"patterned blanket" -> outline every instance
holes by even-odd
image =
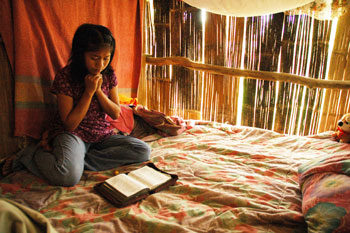
[[[148,142],[152,148],[151,162],[164,171],[178,175],[179,179],[176,184],[168,189],[151,195],[141,202],[122,208],[116,208],[92,190],[94,185],[112,176],[117,169],[120,173],[130,171],[140,165],[132,165],[101,172],[84,172],[84,176],[76,186],[68,188],[47,185],[45,181],[37,178],[26,171],[17,172],[1,180],[0,185],[0,195],[36,210],[43,214],[59,232],[150,232],[154,233],[181,232],[274,232],[278,233],[295,232],[307,232],[307,226],[302,211],[302,197],[298,176],[298,167],[314,159],[329,155],[340,155],[350,150],[350,146],[331,140],[330,132],[309,137],[289,136],[262,129],[211,123],[198,124],[180,135],[171,137],[156,136],[154,141]]]

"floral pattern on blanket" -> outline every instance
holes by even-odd
[[[179,176],[177,183],[168,189],[151,195],[141,202],[118,209],[94,192],[93,187],[96,183],[103,181],[114,174],[115,169],[101,172],[85,172],[80,182],[73,188],[50,186],[43,181],[24,171],[17,172],[1,180],[0,185],[0,195],[18,202],[39,211],[48,218],[54,227],[60,232],[150,232],[154,233],[187,232],[248,232],[252,233],[267,232],[283,233],[290,232],[308,232],[302,211],[302,202],[298,176],[298,167],[313,159],[331,154],[340,155],[350,150],[350,146],[332,141],[329,133],[308,137],[289,136],[261,129],[203,122],[177,136],[161,138],[149,143],[152,148],[151,161],[160,169]],[[129,171],[138,165],[117,168],[120,173]],[[330,215],[337,216],[337,206],[332,206]],[[327,207],[320,205],[315,210]]]
[[[350,195],[350,154],[345,154],[335,155],[331,154],[314,160],[313,160],[300,166],[299,171],[299,178],[303,196],[302,209],[305,219],[308,225],[308,232],[312,233],[313,232],[350,232],[350,203],[349,199]]]

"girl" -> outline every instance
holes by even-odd
[[[80,180],[84,169],[98,171],[114,168],[122,165],[147,161],[150,155],[150,149],[148,145],[139,139],[132,137],[115,134],[106,118],[106,113],[113,119],[117,119],[120,111],[117,82],[115,74],[110,64],[113,58],[115,50],[115,41],[109,29],[101,25],[83,24],[76,31],[73,40],[71,54],[68,65],[57,74],[52,85],[51,92],[57,96],[58,110],[57,116],[48,132],[48,140],[51,144],[42,143],[38,145],[29,147],[22,151],[13,162],[12,167],[21,164],[38,176],[46,179],[52,185],[73,186]]]

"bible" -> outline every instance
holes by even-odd
[[[177,175],[170,174],[157,168],[153,163],[149,163],[144,166],[128,173],[116,175],[94,186],[95,190],[105,198],[111,202],[118,207],[123,207],[137,202],[156,192],[158,192],[170,186],[175,184],[178,178]]]

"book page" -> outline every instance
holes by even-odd
[[[128,174],[128,176],[132,177],[145,185],[151,189],[153,189],[158,186],[166,182],[171,179],[171,176],[167,174],[158,171],[148,166],[145,166],[141,168],[133,171]]]
[[[147,186],[131,178],[124,174],[120,174],[110,178],[105,181],[107,183],[123,194],[127,197],[128,197],[146,188],[148,188]]]

